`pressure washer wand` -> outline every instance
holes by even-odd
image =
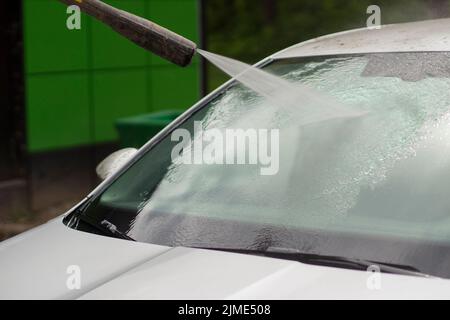
[[[81,11],[108,25],[114,30],[126,38],[132,41],[143,48],[156,54],[163,58],[183,67],[189,65],[196,50],[196,44],[189,40],[148,20],[111,6],[99,0],[59,0],[68,5],[75,5],[79,7]]]

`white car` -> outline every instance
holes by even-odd
[[[301,43],[266,58],[256,66],[292,82],[307,85],[345,105],[363,109],[368,115],[350,119],[333,120],[298,127],[300,116],[294,108],[278,109],[244,86],[232,80],[196,104],[138,151],[126,150],[110,157],[99,169],[106,179],[85,199],[67,213],[41,226],[0,243],[0,299],[345,299],[450,298],[450,18],[386,26],[376,29],[360,29],[330,35]],[[203,129],[250,128],[279,128],[279,172],[274,175],[261,175],[256,165],[191,165],[171,160],[175,143],[171,134],[176,129],[185,128],[195,136],[193,121],[199,121]]]

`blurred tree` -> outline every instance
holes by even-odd
[[[428,0],[428,6],[430,13],[430,15],[434,18],[441,18],[448,17],[449,13],[449,8],[448,1],[446,0]]]
[[[450,0],[346,0],[245,0],[205,0],[205,11],[207,23],[207,33],[206,38],[208,50],[244,61],[253,63],[279,50],[302,41],[319,36],[331,33],[365,26],[367,18],[366,10],[369,5],[375,4],[380,6],[382,24],[406,22],[448,16],[450,5]],[[209,65],[208,69],[209,87],[210,91],[226,79],[219,72]]]
[[[264,16],[266,24],[273,24],[274,20],[275,22],[276,12],[277,14],[276,0],[264,0],[263,4],[264,6]]]

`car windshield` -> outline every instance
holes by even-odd
[[[286,248],[322,255],[348,257],[411,266],[423,272],[450,278],[450,90],[450,54],[440,52],[425,53],[386,53],[316,57],[275,60],[263,69],[293,83],[301,83],[327,95],[343,106],[355,107],[368,112],[363,117],[339,118],[302,125],[295,108],[281,108],[241,84],[235,83],[223,90],[149,150],[92,201],[84,214],[96,221],[106,221],[123,234],[138,241],[168,246],[189,246],[213,248],[235,248],[260,250],[270,247]],[[246,131],[246,158],[241,161],[213,162],[200,158],[189,163],[182,158],[199,142],[206,131],[220,133],[229,129]],[[250,162],[252,146],[266,157],[259,162]],[[236,155],[223,140],[223,152],[233,160]],[[180,137],[191,136],[180,150]],[[255,136],[267,144],[266,149],[258,140],[253,146],[251,140]],[[303,98],[299,95],[297,103],[301,106]]]

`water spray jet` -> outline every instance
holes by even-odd
[[[125,11],[118,9],[99,0],[59,0],[65,4],[78,6],[81,11],[104,23],[123,36],[145,49],[156,54],[169,61],[183,67],[189,65],[195,53],[198,53],[228,74],[248,87],[269,100],[277,107],[288,110],[290,114],[295,114],[299,117],[298,125],[304,125],[336,118],[353,118],[366,114],[360,110],[343,106],[305,86],[298,84],[294,85],[283,79],[270,74],[265,71],[238,61],[198,49],[195,43],[171,31],[148,20]]]

